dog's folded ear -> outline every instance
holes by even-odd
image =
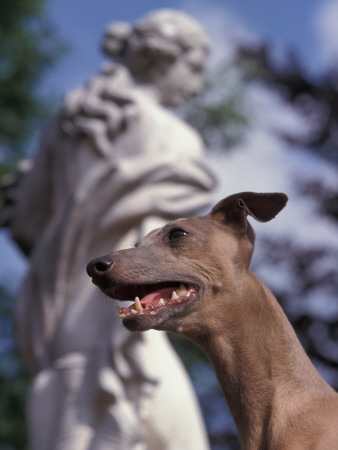
[[[222,223],[233,227],[239,231],[247,231],[247,223],[248,223],[246,219],[249,214],[251,216],[256,220],[260,222],[267,222],[274,218],[284,207],[288,201],[288,197],[282,193],[264,193],[242,192],[225,198],[215,205],[210,214],[213,219]]]

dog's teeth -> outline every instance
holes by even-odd
[[[116,309],[119,314],[121,314],[121,308],[120,307],[116,305]]]
[[[131,309],[131,313],[133,314],[137,314],[138,311],[134,309]]]
[[[125,314],[120,314],[121,319],[123,319],[127,317],[127,315]]]
[[[172,293],[171,300],[175,300],[179,298],[179,297],[176,292],[175,289]]]
[[[180,286],[178,290],[177,291],[178,295],[181,296],[185,295],[187,291],[186,287],[182,284],[180,284]]]
[[[160,305],[164,306],[165,304],[165,302],[163,298],[161,298],[159,302]]]
[[[135,297],[135,302],[134,306],[137,312],[139,312],[143,311],[143,308],[140,301],[139,297]]]

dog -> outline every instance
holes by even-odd
[[[118,309],[124,325],[133,332],[151,329],[170,331],[186,336],[204,350],[214,368],[238,430],[240,442],[244,450],[338,450],[338,395],[319,374],[304,351],[290,323],[270,290],[249,269],[256,236],[246,216],[262,222],[270,221],[284,208],[288,199],[286,194],[242,192],[222,199],[206,216],[188,219],[179,219],[151,232],[132,248],[111,253],[91,261],[86,268],[93,282],[108,296],[115,299],[134,301],[131,306]]]

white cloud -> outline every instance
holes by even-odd
[[[322,3],[321,3],[314,16],[314,28],[319,40],[319,58],[324,64],[329,66],[338,65],[338,0],[328,0]]]

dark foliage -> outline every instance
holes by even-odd
[[[49,100],[38,95],[38,88],[42,78],[57,60],[65,48],[57,36],[54,26],[44,11],[44,0],[2,0],[1,4],[0,25],[0,52],[1,56],[0,69],[0,148],[6,151],[6,165],[12,165],[22,154],[23,149],[38,123],[45,117],[49,107]]]
[[[295,136],[283,136],[291,143],[299,144],[313,150],[338,164],[338,67],[330,68],[324,73],[315,77],[310,76],[301,65],[297,56],[292,52],[285,54],[282,61],[276,59],[273,52],[269,46],[265,43],[256,45],[239,45],[237,49],[237,63],[246,76],[246,80],[258,80],[279,91],[286,99],[292,105],[309,121],[309,128],[306,134]]]
[[[30,139],[39,124],[45,121],[51,105],[50,100],[38,94],[38,89],[42,79],[50,67],[54,64],[65,49],[44,9],[44,0],[2,0],[0,19],[0,135],[0,177],[12,171],[18,160],[24,156]],[[25,417],[25,407],[28,384],[28,377],[20,363],[13,339],[14,332],[12,322],[13,296],[4,286],[0,286],[0,450],[24,450],[27,446],[27,427]]]
[[[0,450],[24,450],[27,446],[27,427],[25,417],[25,402],[28,386],[28,376],[22,366],[18,357],[13,338],[13,326],[12,321],[13,297],[4,286],[0,286],[0,418]]]
[[[278,271],[287,275],[288,283],[273,285],[270,280],[265,280],[274,293],[293,325],[299,338],[308,354],[321,373],[334,388],[338,390],[338,304],[337,300],[338,284],[338,255],[335,250],[321,246],[304,248],[291,240],[284,240],[278,241],[269,239],[265,239],[262,244],[262,249],[259,254],[259,258],[256,264],[257,271],[262,273],[264,279],[264,266],[269,265]]]

